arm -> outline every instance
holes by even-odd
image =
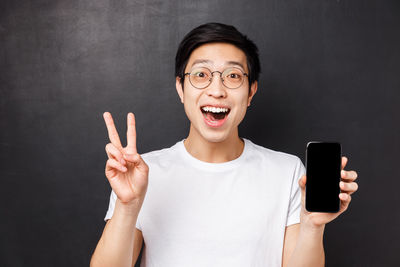
[[[299,184],[301,191],[301,203],[300,224],[291,225],[286,227],[284,241],[282,266],[286,267],[299,267],[303,266],[312,267],[319,267],[325,265],[325,257],[323,245],[323,237],[325,225],[336,218],[342,213],[347,210],[351,200],[351,195],[358,190],[358,185],[355,181],[358,175],[355,171],[345,171],[344,168],[348,160],[346,157],[342,157],[342,166],[340,187],[341,191],[339,195],[340,201],[340,210],[336,213],[310,212],[306,211],[305,206],[305,193],[306,177],[305,175],[299,179]]]
[[[144,247],[142,231],[138,230],[140,229],[135,229],[134,246],[133,256],[132,261],[132,265],[133,267],[136,263],[140,254],[142,247],[143,245]]]
[[[133,266],[139,254],[142,243],[142,236],[140,231],[135,228],[137,218],[140,208],[140,204],[135,203],[127,206],[118,200],[117,199],[113,217],[109,220],[107,222],[102,235],[93,254],[90,265],[91,267],[104,266]]]
[[[136,260],[141,248],[142,238],[140,231],[136,231],[136,223],[140,209],[143,203],[147,188],[149,168],[142,158],[137,152],[136,145],[136,136],[135,119],[132,113],[128,113],[127,147],[123,148],[110,113],[106,112],[103,114],[107,127],[109,136],[111,143],[106,145],[106,150],[108,157],[105,173],[110,184],[117,197],[112,218],[108,220],[91,260],[90,266],[94,267],[111,266],[115,267],[124,266],[132,266]]]
[[[285,233],[283,255],[282,266],[284,267],[297,266],[295,267],[308,266],[324,266],[325,262],[325,257],[323,245],[323,238],[324,226],[318,229],[308,229],[307,227],[303,227],[299,224],[294,224],[286,227]]]

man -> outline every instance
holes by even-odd
[[[91,266],[134,266],[144,239],[143,266],[324,266],[323,234],[325,225],[347,209],[351,199],[350,195],[357,190],[356,172],[342,170],[341,208],[338,213],[310,213],[304,209],[304,195],[306,179],[304,166],[298,157],[259,146],[244,138],[239,138],[238,127],[257,90],[257,82],[260,69],[257,48],[254,43],[231,26],[217,23],[208,23],[195,28],[185,36],[178,49],[176,57],[176,89],[190,121],[190,130],[187,138],[168,148],[139,155],[136,149],[135,119],[133,113],[128,113],[127,147],[122,147],[110,113],[103,113],[111,142],[106,147],[108,158],[105,172],[112,189],[109,208],[105,219],[107,223],[91,260]],[[348,160],[342,157],[342,169]]]

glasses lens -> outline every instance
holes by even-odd
[[[206,68],[196,68],[192,70],[189,77],[190,77],[190,81],[194,87],[200,88],[204,88],[208,86],[210,82],[211,75],[210,71]]]
[[[236,68],[229,68],[225,70],[222,75],[223,77],[223,81],[226,87],[234,89],[239,87],[242,85],[244,78],[244,74],[240,69]]]

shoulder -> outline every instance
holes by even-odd
[[[170,147],[155,150],[141,154],[141,156],[145,162],[149,165],[156,165],[154,164],[161,165],[167,165],[175,160],[178,153],[178,145],[183,141],[178,141],[178,142]]]
[[[250,157],[260,157],[272,163],[278,164],[282,166],[283,165],[297,165],[301,163],[301,161],[299,157],[295,155],[280,151],[275,150],[268,148],[262,146],[254,143],[246,138],[247,143],[249,146],[250,153]]]

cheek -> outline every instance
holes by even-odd
[[[236,107],[237,105],[236,119],[235,119],[236,121],[241,122],[245,116],[247,110],[247,106],[248,100],[247,95],[244,95],[241,99],[237,104]]]
[[[184,108],[186,113],[188,117],[191,116],[193,116],[197,111],[196,98],[197,100],[196,95],[192,95],[192,94],[185,93],[183,97],[184,101]]]
[[[247,105],[241,105],[238,111],[238,120],[241,121],[242,121],[245,116],[247,109]]]

